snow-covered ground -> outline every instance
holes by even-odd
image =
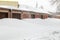
[[[48,19],[50,18],[46,19],[25,19],[21,20],[17,19],[3,18],[5,19],[1,19],[0,22],[0,40],[51,40],[55,39],[56,40],[60,40],[59,38],[60,36],[60,29],[59,24],[60,20],[58,19]],[[54,25],[58,25],[59,26],[52,26]],[[45,23],[46,23],[46,24],[45,25]],[[56,23],[57,24],[55,24],[55,23]]]
[[[60,19],[53,18],[49,18],[45,19],[35,18],[37,19],[24,19],[22,20],[30,23],[42,25],[47,26],[59,27],[60,27]]]

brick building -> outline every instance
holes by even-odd
[[[23,10],[18,8],[18,2],[7,2],[7,1],[4,2],[4,1],[2,2],[2,1],[0,1],[0,18],[17,18],[17,19],[24,19],[24,18],[41,18],[42,19],[48,18],[48,13],[43,13],[41,12],[41,13],[40,12],[32,11],[31,10]],[[4,7],[1,6],[2,4],[4,5],[10,6],[10,7],[6,7],[4,6]],[[11,7],[14,7],[14,8],[11,8]],[[4,3],[4,4],[3,3]],[[13,4],[12,4],[13,3]]]

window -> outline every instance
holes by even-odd
[[[41,15],[41,19],[43,19],[43,15]]]
[[[48,15],[49,18],[52,18],[52,15]]]
[[[21,14],[16,13],[12,13],[12,18],[22,19],[21,18]]]
[[[33,18],[35,18],[35,15],[33,14],[30,16]]]

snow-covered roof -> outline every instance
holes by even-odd
[[[20,10],[30,11],[42,13],[49,13],[45,11],[43,9],[39,9],[28,6],[24,5],[22,5],[18,8],[10,6],[6,6],[0,5],[1,8],[13,9]]]
[[[57,4],[56,3],[52,5],[51,3],[54,1],[50,2],[52,0],[45,0],[47,1],[43,0],[26,0],[28,1],[22,0],[17,0],[19,5],[19,8],[8,6],[3,6],[5,5],[1,6],[0,4],[0,7],[2,7],[10,9],[22,10],[29,11],[38,12],[42,13],[46,13],[51,14],[50,12],[54,13],[55,11],[56,13],[57,8]]]
[[[23,5],[22,5],[18,8],[21,10],[31,11],[36,12],[45,13],[49,13],[47,12],[46,11],[42,9],[34,8],[29,6]]]
[[[13,9],[18,9],[16,7],[10,6],[0,5],[1,8]]]
[[[52,14],[47,11],[47,10],[39,8],[35,8],[31,6],[24,5],[20,5],[19,8],[12,6],[8,6],[0,5],[1,8],[13,9],[18,10],[30,11],[34,12],[45,13]]]
[[[45,0],[28,0],[29,1],[21,0],[19,1],[19,3],[21,7],[21,4],[27,5],[27,6],[32,6],[33,7],[32,9],[28,9],[28,10],[31,10],[36,12],[37,11],[37,12],[48,13],[50,14],[49,12],[56,12],[56,4],[53,5],[51,5],[52,2],[50,2],[51,0],[46,0],[46,1]],[[25,9],[26,11],[27,9]],[[32,9],[33,9],[33,10]]]

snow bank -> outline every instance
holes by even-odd
[[[37,18],[39,19],[24,19],[22,20],[30,23],[42,25],[47,26],[58,27],[60,27],[60,19],[52,18],[45,19],[41,19]]]
[[[40,39],[42,40],[41,38],[44,38],[44,37],[49,37],[52,32],[54,32],[54,31],[60,31],[60,29],[56,27],[51,27],[51,26],[44,26],[44,25],[40,25],[40,24],[34,24],[23,20],[18,20],[18,19],[10,19],[10,18],[9,19],[8,18],[5,18],[0,20],[0,40],[40,40]],[[40,19],[35,19],[35,20],[40,20]],[[34,19],[31,19],[34,20]],[[42,20],[41,20],[42,21]],[[36,21],[35,21],[36,22]],[[39,22],[40,22],[40,21]],[[40,38],[40,39],[39,38]]]
[[[59,39],[60,33],[60,19],[51,18],[45,19],[41,19],[37,18],[39,19],[23,19],[23,21],[25,21],[29,23],[36,24],[41,25],[39,26],[43,25],[45,25],[41,27],[43,28],[48,28],[43,30],[47,30],[49,31],[49,36],[45,36],[41,37],[37,36],[39,37],[36,36],[30,39],[33,40],[54,40],[52,39],[59,40],[60,38]],[[49,30],[47,29],[51,29]],[[46,27],[44,27],[44,26],[45,26]]]
[[[1,19],[0,22],[0,31],[1,29],[0,34],[0,40],[11,40],[9,39],[13,40],[11,39],[16,40],[23,40],[29,38],[33,36],[33,37],[39,35],[41,35],[43,31],[40,31],[44,29],[45,28],[40,28],[39,26],[29,23],[26,22],[21,20],[15,19],[10,19],[4,18],[6,19]],[[46,32],[47,30],[44,31]],[[45,34],[46,34],[46,33],[45,33]]]

